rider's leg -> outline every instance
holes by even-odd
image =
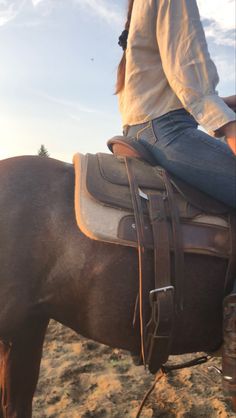
[[[159,164],[176,176],[215,198],[236,209],[236,158],[228,146],[221,141],[214,138],[197,128],[197,124],[193,117],[183,109],[169,113],[143,125],[137,125],[129,128],[127,134],[135,136],[145,144],[151,151]]]

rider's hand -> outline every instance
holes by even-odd
[[[228,145],[231,149],[234,154],[236,155],[236,121],[233,121],[228,123],[222,127],[217,131],[217,136],[224,136],[226,141]]]
[[[233,96],[223,97],[222,98],[223,100],[228,106],[229,107],[234,111],[236,112],[236,95],[231,95]]]

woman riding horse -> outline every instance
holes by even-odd
[[[116,91],[118,95],[125,135],[135,137],[151,151],[159,164],[176,176],[231,207],[236,208],[236,137],[236,129],[235,112],[229,107],[236,107],[235,97],[223,99],[219,97],[215,89],[219,79],[216,68],[210,57],[196,2],[196,0],[149,0],[144,2],[140,0],[129,0],[127,21],[119,42],[124,51],[118,70],[118,74]],[[197,129],[198,125],[202,126],[209,134]],[[225,136],[226,143],[215,138]]]
[[[119,39],[119,44],[124,51],[118,70],[116,90],[123,122],[124,135],[134,137],[150,150],[157,163],[179,178],[235,209],[236,205],[236,125],[235,117],[236,96],[221,99],[215,90],[219,80],[216,67],[210,57],[197,5],[196,0],[129,0],[128,12],[125,29]],[[236,385],[236,361],[234,351],[235,333],[229,335],[233,327],[227,325],[232,319],[226,317],[224,324],[225,340],[223,360],[223,373],[226,387],[228,379]],[[225,313],[228,305],[233,306],[236,315],[236,282],[235,289],[225,301]],[[215,138],[225,136],[225,143]],[[198,125],[202,126],[208,133],[198,129]]]

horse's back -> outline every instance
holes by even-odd
[[[31,209],[34,209],[36,214],[38,206],[44,206],[52,192],[54,192],[54,200],[58,199],[60,195],[68,191],[71,197],[73,178],[73,166],[67,163],[49,158],[34,156],[24,156],[6,159],[0,161],[0,212],[2,217],[4,209],[7,205],[8,211],[18,208],[22,206],[26,207],[30,203]],[[9,212],[5,215],[9,216]]]
[[[28,185],[32,184],[35,188],[35,180],[37,180],[37,183],[45,181],[49,183],[50,177],[53,181],[57,175],[64,172],[72,169],[72,165],[55,159],[42,157],[38,156],[20,156],[1,160],[0,161],[0,187],[4,186],[4,181],[10,181],[18,186],[21,184],[24,188],[26,184]]]

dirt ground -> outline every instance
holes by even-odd
[[[107,347],[80,337],[70,330],[55,322],[51,321],[46,338],[39,382],[34,402],[34,418],[120,418],[127,417],[134,418],[145,393],[153,383],[155,378],[141,367],[135,366],[129,354],[124,351]],[[221,377],[216,371],[207,369],[213,365],[220,366],[220,361],[212,358],[208,363],[192,368],[174,372],[162,378],[151,395],[140,417],[185,418],[213,417],[236,417],[230,410],[230,401],[225,398],[221,388]],[[183,361],[186,357],[180,356],[170,359],[176,361]]]

